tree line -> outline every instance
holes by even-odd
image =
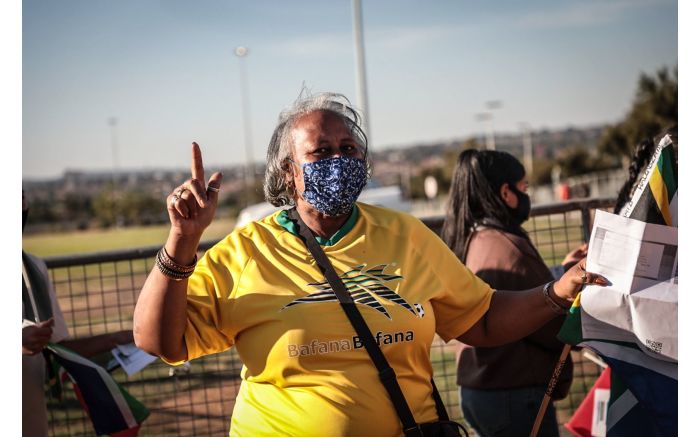
[[[555,157],[535,160],[532,174],[528,176],[532,185],[544,185],[552,183],[552,171],[556,166],[562,179],[594,172],[622,168],[626,168],[637,144],[646,139],[653,139],[666,130],[678,126],[678,71],[677,66],[671,70],[667,67],[663,67],[653,74],[642,73],[638,79],[636,92],[630,108],[621,121],[606,126],[595,150],[591,150],[580,144],[571,144],[559,150]],[[444,166],[424,169],[419,174],[412,177],[410,184],[410,197],[415,198],[424,198],[423,180],[429,175],[435,177],[438,183],[439,193],[444,194],[448,192],[456,159],[461,150],[455,150],[447,152]],[[464,143],[462,149],[483,147],[477,140],[471,139]],[[519,159],[523,158],[514,153]]]

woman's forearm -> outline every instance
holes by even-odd
[[[542,291],[542,285],[526,291],[498,291],[494,293],[489,309],[479,321],[465,333],[457,338],[462,342],[473,346],[494,347],[515,341],[532,333],[557,316],[546,303]]]
[[[134,340],[137,346],[149,353],[163,357],[171,361],[179,361],[187,358],[187,353],[184,341],[184,335],[186,323],[186,312],[187,302],[186,298],[187,280],[177,281],[166,278],[155,266],[149,275],[139,296],[134,312]]]
[[[498,291],[494,293],[488,310],[480,320],[466,332],[456,338],[462,342],[470,345],[492,347],[515,341],[530,334],[561,313],[565,313],[564,308],[568,308],[585,284],[594,284],[607,287],[610,283],[600,275],[585,271],[586,262],[585,258],[571,268],[558,280],[552,283],[545,296],[544,285],[525,291]]]
[[[148,352],[165,358],[170,361],[179,361],[187,358],[187,351],[184,336],[187,319],[187,278],[179,281],[167,277],[155,266],[146,280],[137,302],[134,313],[134,340],[138,347]],[[183,238],[171,232],[165,247],[170,256],[179,263],[190,263],[196,254],[199,238]]]

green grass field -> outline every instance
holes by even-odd
[[[23,250],[41,257],[89,253],[123,249],[129,249],[163,244],[167,237],[170,225],[165,223],[164,225],[133,227],[117,229],[78,231],[59,233],[49,233],[24,236],[22,242]],[[219,239],[231,232],[234,228],[235,219],[225,219],[215,220],[204,233],[202,241]]]
[[[169,224],[164,225],[133,227],[117,229],[78,231],[59,233],[48,233],[23,236],[23,250],[41,257],[91,253],[122,249],[130,249],[163,244],[168,236]],[[525,226],[538,249],[547,263],[556,264],[565,253],[583,243],[580,228],[580,218],[575,211],[566,216],[562,214],[546,217],[541,217],[528,221]],[[214,221],[205,232],[202,241],[217,240],[229,234],[234,229],[235,219],[227,218]]]

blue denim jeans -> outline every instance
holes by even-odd
[[[529,436],[545,392],[545,386],[498,390],[477,390],[461,387],[460,394],[462,411],[466,421],[479,437],[512,437]],[[538,437],[559,437],[555,410],[550,402],[541,425]]]

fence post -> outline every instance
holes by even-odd
[[[587,206],[580,209],[581,213],[582,229],[584,240],[586,243],[590,241],[591,223],[590,210]]]

